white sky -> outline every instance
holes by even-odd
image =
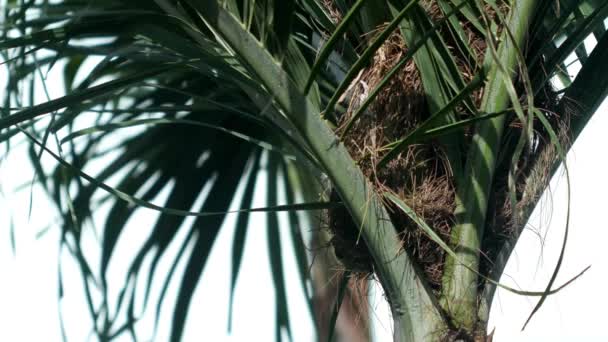
[[[519,296],[500,289],[492,307],[490,326],[496,326],[495,341],[608,341],[608,333],[605,328],[605,309],[608,304],[608,296],[604,290],[604,285],[608,280],[608,259],[605,254],[604,242],[608,240],[608,227],[604,218],[605,204],[604,195],[608,189],[608,181],[605,176],[605,171],[608,166],[608,159],[603,151],[607,145],[605,132],[608,127],[608,101],[604,102],[598,113],[592,118],[567,157],[571,180],[571,202],[570,233],[564,260],[556,285],[564,283],[591,264],[591,269],[580,278],[557,294],[550,296],[522,334],[520,330],[538,299]],[[552,194],[536,210],[530,223],[532,227],[526,230],[519,241],[501,280],[504,284],[528,290],[544,290],[558,258],[565,229],[567,204],[566,195],[566,181],[564,177],[555,177],[552,182]],[[543,237],[542,244],[539,236]]]
[[[608,129],[608,105],[606,101],[577,141],[568,157],[572,188],[570,234],[564,263],[556,284],[563,283],[590,264],[592,268],[581,278],[559,293],[549,298],[524,332],[519,331],[538,299],[521,297],[499,289],[492,310],[490,329],[496,326],[495,341],[607,341],[608,333],[603,322],[608,300],[604,285],[608,279],[608,260],[603,253],[608,232],[603,214],[608,185],[605,172],[608,168],[608,159],[603,152],[606,147],[605,133]],[[33,174],[25,149],[14,150],[0,166],[0,267],[0,341],[60,341],[57,298],[58,227],[53,227],[40,239],[34,238],[38,232],[53,221],[57,214],[38,187],[34,187],[34,200],[32,214],[28,219],[30,188],[14,193],[14,187],[31,181]],[[259,266],[268,264],[264,214],[253,214],[251,221],[255,223],[249,230],[239,283],[237,287],[233,335],[226,336],[231,241],[233,229],[229,219],[219,238],[195,296],[184,336],[186,341],[203,338],[214,341],[272,340],[274,334],[273,325],[260,322],[274,322],[274,302],[271,277],[268,269]],[[527,290],[543,290],[556,262],[565,225],[565,179],[552,180],[552,195],[537,210],[531,223],[534,228],[525,231],[501,281],[505,284]],[[91,325],[76,264],[64,255],[65,295],[62,304],[69,341],[85,341],[89,337]],[[293,258],[285,258],[284,267],[288,272],[290,306],[294,308],[291,319],[294,339],[298,341],[312,341],[312,321],[306,316]],[[129,228],[120,241],[117,259],[127,258],[132,252],[131,246],[141,241],[142,229],[150,228],[157,214],[141,209],[134,220],[138,228]],[[111,292],[121,288],[125,265],[116,264],[110,270]],[[88,229],[85,238],[91,248],[86,253],[94,260],[98,257],[95,247],[99,243]],[[374,325],[377,333],[390,339],[390,320]],[[16,231],[17,252],[13,255],[10,244],[10,223],[12,218]],[[144,339],[151,334],[151,320],[145,320],[138,331]],[[161,322],[171,320],[170,300],[161,315]],[[158,333],[158,341],[166,340],[169,332],[165,322]],[[375,305],[376,313],[373,317],[386,317],[385,309]],[[263,206],[264,199],[263,195],[256,197],[254,206]],[[258,186],[265,189],[265,176],[260,174]],[[174,296],[177,289],[174,283],[170,292]],[[289,239],[282,235],[282,242],[289,244]],[[292,256],[286,248],[283,256]],[[169,268],[167,262],[160,269]]]

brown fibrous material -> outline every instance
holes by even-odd
[[[398,196],[443,237],[447,240],[453,223],[454,193],[450,168],[439,143],[432,141],[422,144],[413,145],[383,168],[377,170],[376,165],[383,155],[384,146],[405,136],[430,115],[419,73],[414,62],[410,59],[379,94],[366,113],[356,120],[350,130],[343,137],[343,143],[364,174],[374,185],[378,193],[391,192]],[[341,134],[346,124],[368,94],[382,79],[391,68],[396,65],[408,51],[400,34],[396,30],[375,54],[372,65],[365,69],[352,85],[348,113],[341,118],[337,133]],[[444,253],[420,229],[416,224],[400,210],[386,201],[391,219],[402,237],[404,249],[422,266],[431,284],[438,288],[441,281]],[[373,268],[367,247],[360,239],[345,208],[338,208],[329,212],[329,225],[334,235],[332,242],[337,256],[342,260],[346,267],[359,272],[371,272]]]
[[[386,75],[409,52],[400,31],[396,29],[376,52],[371,63],[355,79],[342,99],[348,110],[339,119],[336,133],[379,195],[388,192],[396,195],[411,208],[447,243],[450,239],[451,230],[455,222],[454,213],[456,208],[454,178],[441,140],[433,139],[411,145],[397,157],[381,168],[375,167],[386,152],[386,145],[403,138],[431,115],[419,72],[413,59],[408,60],[383,89],[364,113],[356,119],[346,134],[344,130],[363,102]],[[434,242],[404,213],[389,201],[385,201],[391,220],[401,237],[403,248],[423,270],[429,283],[433,289],[440,292],[446,252]],[[336,255],[348,270],[363,273],[373,273],[373,261],[365,244],[346,209],[342,207],[327,211],[328,226],[333,236],[332,243]],[[503,189],[492,201],[487,220],[493,220],[495,224],[489,224],[494,241],[484,241],[483,256],[497,252],[493,248],[513,233],[513,212],[508,194],[506,173],[501,171],[496,180],[495,189]],[[456,65],[465,84],[469,83],[478,72],[487,48],[485,37],[464,20],[462,26],[469,46],[474,55],[473,60],[457,52],[457,43],[444,24],[438,30],[445,43],[454,51]],[[522,160],[521,173],[516,185],[519,210],[535,200],[524,194],[530,186],[527,175],[537,171],[541,189],[548,178],[541,173],[547,171],[555,160],[555,152],[545,151],[545,165],[540,165],[534,172]],[[443,18],[443,14],[434,1],[422,1],[423,6],[435,23]],[[483,95],[481,88],[472,93],[470,97],[473,106],[480,107]],[[455,111],[460,120],[472,115],[463,104],[456,106]],[[464,129],[465,143],[471,135],[469,127]],[[495,20],[496,14],[490,7],[486,13]],[[332,200],[339,200],[335,191],[331,191]],[[332,18],[339,21],[339,14],[333,13]],[[536,153],[529,147],[526,153]],[[384,27],[380,27],[375,32],[381,32]],[[511,125],[518,125],[517,118]],[[547,136],[544,132],[537,136]],[[469,146],[460,146],[463,150]],[[499,6],[506,13],[507,9]]]

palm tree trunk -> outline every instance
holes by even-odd
[[[456,247],[456,258],[447,257],[443,288],[445,296],[442,302],[445,309],[451,317],[456,326],[471,332],[483,327],[477,327],[478,323],[478,274],[481,243],[484,232],[487,207],[498,153],[505,124],[504,115],[483,122],[478,126],[469,151],[468,161],[457,198],[458,206],[456,212],[457,223],[452,232],[452,242]],[[514,72],[523,61],[519,60],[520,50],[524,45],[529,23],[536,7],[537,0],[519,0],[513,2],[508,24],[503,33],[497,56],[498,60],[494,61],[490,70],[481,107],[481,113],[493,113],[505,110],[509,105],[509,97],[507,89],[507,82],[511,82]]]
[[[329,236],[325,231],[317,230],[313,235],[311,247],[314,253],[312,269],[313,286],[315,287],[313,303],[319,340],[323,341],[328,340],[331,316],[335,306],[340,284],[340,264],[329,247]],[[367,286],[364,280],[358,281],[353,279],[349,282],[349,286],[341,305],[334,332],[335,341],[366,342],[370,340],[369,308],[366,300]]]

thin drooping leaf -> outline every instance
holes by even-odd
[[[243,148],[235,155],[220,161],[221,165],[219,169],[223,171],[218,176],[210,190],[214,195],[212,200],[207,198],[201,207],[201,211],[209,211],[224,212],[224,214],[210,217],[198,217],[193,224],[191,229],[195,231],[194,244],[185,269],[174,308],[173,320],[171,330],[171,339],[177,341],[181,339],[186,318],[193,294],[198,284],[212,247],[225,219],[232,201],[245,167],[245,163],[234,164],[232,159],[249,158],[250,150]]]
[[[217,130],[256,145],[264,149],[283,154],[285,158],[296,159],[281,148],[264,141],[259,140],[250,136],[216,125],[194,120],[167,118],[162,118],[160,119],[146,119],[130,120],[87,128],[72,132],[64,137],[60,141],[61,144],[81,136],[88,135],[98,132],[110,132],[118,129],[131,127],[164,124],[179,124],[192,125]]]
[[[154,68],[137,74],[124,77],[120,79],[114,80],[80,91],[69,94],[60,98],[43,103],[7,116],[0,119],[0,130],[1,130],[51,112],[62,109],[81,102],[93,99],[96,97],[117,91],[134,85],[150,77],[156,76],[170,69],[167,65],[159,68]]]
[[[107,227],[104,231],[103,236],[101,259],[101,271],[103,283],[106,283],[106,276],[107,268],[116,245],[129,217],[138,208],[131,206],[128,202],[122,201],[116,201],[110,210],[106,219]],[[143,186],[145,182],[151,178],[156,170],[150,166],[136,176],[132,176],[136,169],[135,167],[128,172],[129,176],[125,177],[122,182],[118,184],[117,188],[120,188],[129,193],[133,193]],[[157,186],[153,185],[149,191],[143,197],[155,197],[161,189]],[[80,203],[89,199],[87,198],[77,198],[76,200]],[[161,182],[163,179],[159,177]]]
[[[451,249],[436,232],[425,223],[415,212],[415,211],[408,206],[400,199],[395,195],[386,191],[383,195],[390,200],[402,210],[411,220],[415,222],[417,226],[423,229],[424,233],[426,234],[445,251],[451,254],[456,255]]]
[[[289,313],[287,302],[287,293],[285,280],[285,276],[283,270],[283,260],[281,244],[280,242],[281,238],[278,217],[276,212],[267,212],[267,237],[270,262],[270,269],[276,294],[275,314],[276,319],[275,336],[275,341],[282,341],[282,333],[284,329],[288,337],[291,341],[292,336]],[[279,162],[275,156],[271,156],[268,161],[267,188],[267,201],[268,205],[273,206],[277,205],[277,192],[278,172]]]
[[[176,256],[175,261],[172,265],[165,279],[164,280],[156,307],[156,311],[153,336],[156,336],[157,330],[160,322],[159,319],[160,319],[161,307],[164,302],[170,283],[173,279],[175,272],[177,268],[178,262],[187,253],[185,253],[190,244],[193,237],[192,230],[185,239],[180,248]],[[151,280],[148,281],[150,284]]]
[[[232,327],[232,321],[234,306],[234,299],[236,283],[240,270],[243,253],[246,240],[247,233],[249,226],[249,220],[250,216],[246,214],[239,214],[238,218],[235,224],[235,228],[232,245],[231,274],[231,280],[229,301],[228,308],[228,332],[231,333]],[[256,185],[256,179],[258,167],[260,159],[260,155],[254,155],[251,169],[247,179],[245,181],[245,186],[243,196],[241,202],[241,209],[251,208],[253,202],[254,192]]]
[[[534,315],[541,307],[549,294],[559,272],[562,264],[569,235],[570,207],[570,180],[568,168],[566,164],[566,154],[553,128],[544,115],[539,110],[535,110],[536,117],[537,117],[549,134],[552,143],[557,150],[559,158],[561,159],[564,166],[566,181],[567,200],[566,221],[563,240],[558,259],[551,277],[546,287],[545,292],[541,297],[524,324],[521,331],[523,331]]]
[[[131,204],[155,210],[167,214],[181,216],[195,216],[199,217],[218,216],[222,216],[226,214],[262,212],[272,212],[296,210],[318,210],[330,208],[339,205],[339,203],[327,202],[305,203],[290,205],[279,205],[271,207],[255,208],[231,211],[205,212],[196,212],[159,206],[116,189],[98,180],[72,165],[50,150],[46,148],[43,149],[60,164],[76,173],[81,177],[89,182],[115,196],[119,199],[127,202]],[[41,143],[34,137],[25,131],[21,131],[34,143],[42,147]]]

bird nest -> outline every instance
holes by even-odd
[[[454,178],[443,146],[439,140],[431,140],[412,145],[382,168],[375,167],[386,152],[385,146],[404,137],[430,116],[429,107],[419,72],[413,59],[409,60],[380,92],[366,112],[354,121],[352,126],[345,134],[345,127],[372,89],[376,87],[390,70],[407,54],[408,49],[399,30],[395,30],[376,52],[372,61],[351,84],[347,92],[346,113],[339,118],[336,132],[364,174],[374,186],[378,194],[389,192],[399,197],[445,241],[449,241],[451,228],[454,224],[455,198]],[[443,274],[445,252],[434,242],[404,213],[389,201],[384,200],[393,224],[400,234],[403,248],[423,270],[432,288],[439,291]],[[336,255],[348,270],[364,273],[373,273],[373,262],[367,247],[359,235],[359,230],[344,207],[327,210],[326,217],[328,227],[333,236],[331,241]],[[496,196],[488,214],[495,221],[493,235],[496,241],[487,242],[488,246],[499,245],[510,233],[511,210],[506,188],[507,180],[504,176],[498,175],[496,182],[505,189],[504,194]],[[476,54],[477,64],[459,55],[454,48],[456,63],[465,83],[469,83],[477,72],[472,65],[480,65],[486,49],[485,37],[463,21],[462,26],[468,40],[469,45]],[[442,19],[443,14],[434,1],[420,1],[424,8],[435,22]],[[457,46],[444,24],[438,31],[448,46]],[[461,120],[472,114],[462,106],[458,106],[454,109]],[[471,94],[472,103],[478,107],[483,95],[480,89]],[[545,174],[556,158],[554,153],[546,156]],[[517,186],[520,198],[526,185],[524,181]],[[336,202],[340,199],[333,189],[329,197]],[[548,181],[547,177],[539,177],[540,189]],[[332,17],[338,18],[338,11],[332,7]],[[468,144],[470,133],[465,129],[465,136]],[[327,0],[325,6],[331,6],[331,1]],[[496,15],[488,8],[489,15]],[[531,169],[523,165],[522,170]],[[490,254],[494,251],[483,251]]]
[[[454,204],[454,191],[450,169],[441,145],[434,141],[409,146],[407,150],[382,168],[375,167],[384,154],[383,147],[405,136],[429,116],[428,106],[419,74],[414,62],[410,60],[379,94],[367,112],[354,122],[353,126],[342,138],[346,147],[365,175],[374,185],[378,193],[391,192],[400,198],[444,238],[448,239],[453,220]],[[352,85],[348,112],[340,118],[337,134],[343,133],[344,128],[367,95],[382,79],[391,68],[408,52],[399,32],[394,32],[380,49],[376,52],[372,64],[362,72]],[[444,255],[407,215],[386,201],[392,222],[399,230],[404,247],[423,268],[431,284],[438,286],[441,280]],[[328,223],[333,235],[332,243],[337,257],[350,269],[361,272],[372,272],[373,264],[366,245],[359,239],[358,230],[354,225],[347,210],[343,207],[328,210]],[[333,191],[331,200],[339,200]]]

